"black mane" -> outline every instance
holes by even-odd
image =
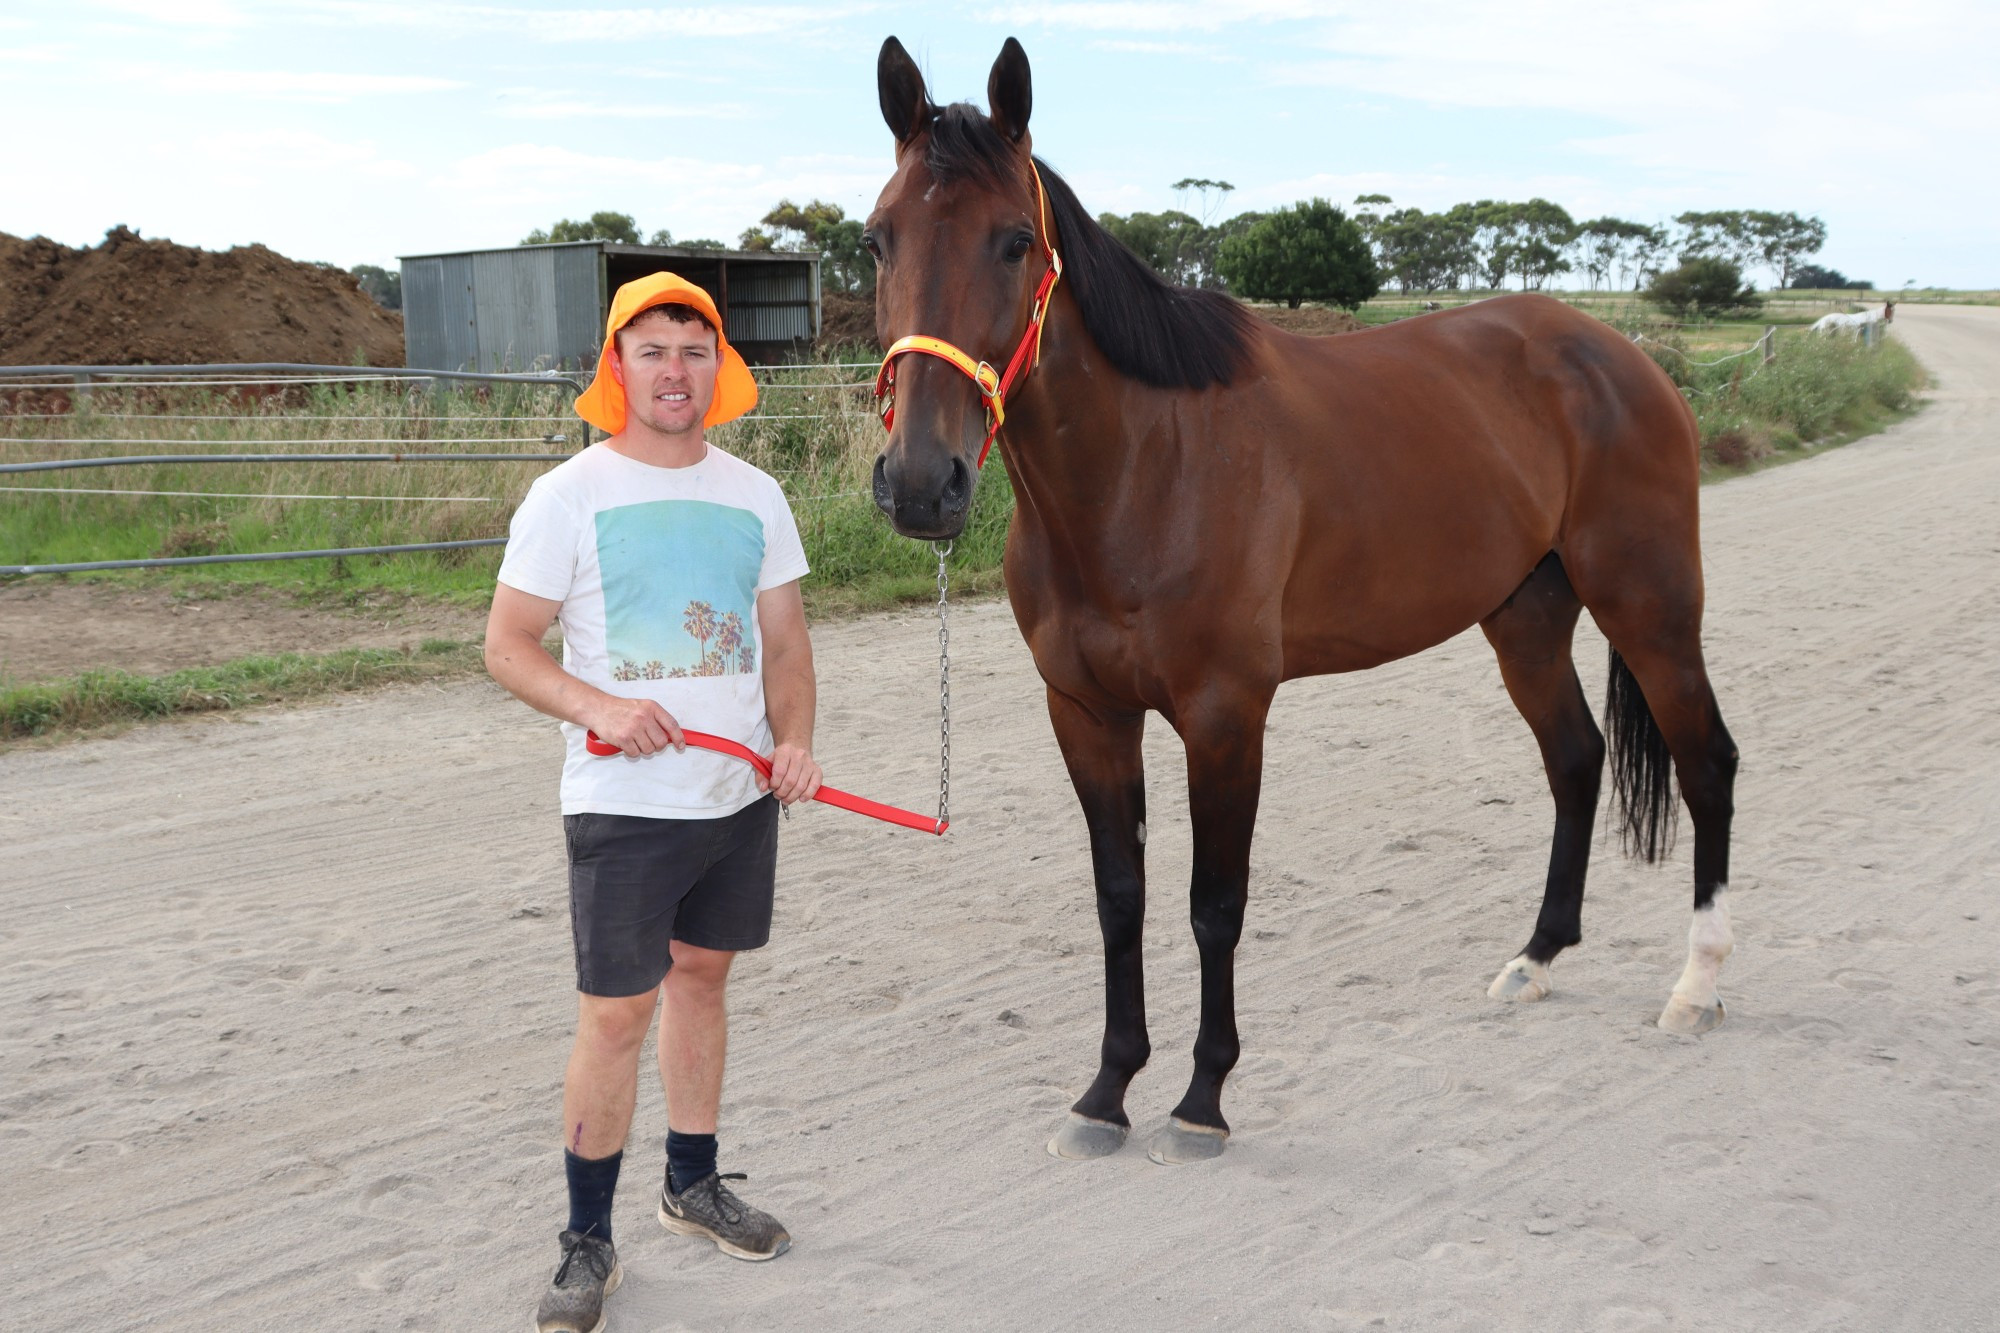
[[[1155,387],[1198,389],[1231,382],[1245,357],[1253,316],[1227,294],[1170,285],[1092,218],[1063,179],[1042,159],[1036,159],[1053,219],[1056,246],[1064,262],[1064,279],[1079,307],[1086,330],[1106,357],[1121,373]],[[942,184],[965,179],[1002,191],[1012,185],[1009,146],[978,108],[963,102],[942,108],[930,125],[925,161],[932,175]]]

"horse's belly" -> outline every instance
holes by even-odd
[[[1306,565],[1296,570],[1285,591],[1284,674],[1286,678],[1364,670],[1427,650],[1468,629],[1498,608],[1550,550],[1546,533],[1523,530],[1481,545],[1470,555],[1412,546],[1407,562],[1358,562]]]

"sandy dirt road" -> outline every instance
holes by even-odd
[[[611,1328],[1981,1329],[2000,1325],[2000,719],[2000,310],[1904,307],[1896,326],[1941,380],[1931,408],[1878,438],[1705,493],[1709,660],[1741,753],[1728,1023],[1698,1040],[1651,1027],[1682,963],[1690,900],[1686,843],[1665,871],[1627,865],[1600,843],[1580,946],[1558,964],[1553,998],[1519,1009],[1488,1001],[1485,985],[1530,933],[1552,816],[1533,746],[1476,631],[1412,662],[1287,687],[1276,708],[1239,985],[1245,1052],[1225,1102],[1237,1134],[1219,1162],[1162,1169],[1141,1151],[1186,1084],[1197,994],[1184,895],[1189,850],[1179,753],[1164,727],[1149,732],[1152,879],[1147,956],[1155,1061],[1133,1087],[1134,1144],[1101,1162],[1055,1162],[1042,1145],[1095,1067],[1101,967],[1083,838],[1025,650],[1000,604],[957,617],[954,833],[942,843],[820,808],[786,828],[776,939],[740,963],[724,1155],[797,1236],[791,1255],[754,1267],[661,1231],[651,1217],[665,1114],[643,1094],[615,1224],[628,1275]],[[573,1014],[552,727],[481,683],[143,730],[112,740],[0,756],[0,1264],[11,1324],[26,1328],[516,1329],[526,1325],[563,1221],[557,1094]],[[911,615],[823,629],[821,757],[839,785],[921,807],[935,783],[932,625]],[[1586,631],[1578,661],[1597,695],[1604,647]]]

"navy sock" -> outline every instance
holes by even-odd
[[[666,1141],[670,1187],[677,1195],[689,1186],[717,1170],[717,1140],[714,1134],[685,1134],[670,1128]]]
[[[611,1239],[611,1218],[613,1198],[622,1160],[622,1151],[601,1159],[584,1159],[565,1149],[564,1155],[570,1210],[568,1229],[606,1240]]]

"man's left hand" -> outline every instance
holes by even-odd
[[[772,773],[768,782],[760,777],[760,789],[776,794],[784,806],[811,799],[822,785],[823,775],[821,768],[805,748],[788,743],[777,745],[771,757]]]

